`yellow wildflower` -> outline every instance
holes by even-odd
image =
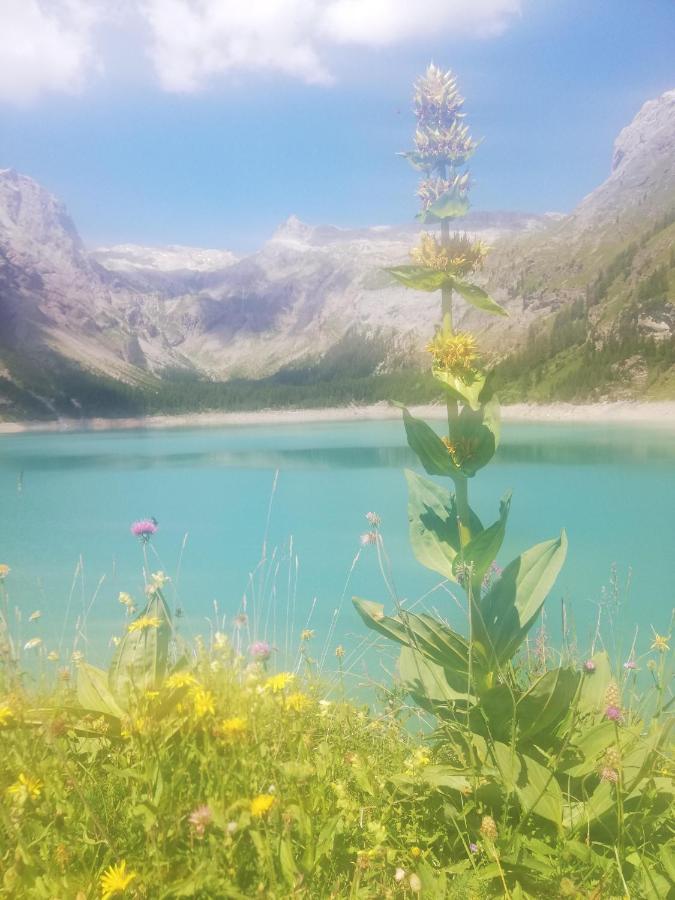
[[[165,684],[166,688],[173,690],[179,689],[185,687],[194,687],[197,683],[195,677],[189,671],[176,671],[166,679]]]
[[[292,683],[295,677],[292,673],[282,672],[267,678],[264,684],[264,688],[270,690],[274,693],[279,693]]]
[[[313,638],[315,634],[314,630],[308,629],[304,629],[301,633],[301,641],[307,641]]]
[[[129,633],[146,630],[152,628],[158,628],[161,624],[160,617],[143,615],[129,624],[127,627]]]
[[[433,234],[426,232],[421,235],[419,247],[412,250],[410,256],[414,263],[423,267],[445,272],[451,275],[462,277],[482,267],[483,263],[488,251],[487,245],[481,241],[473,241],[465,234],[456,233],[449,238],[446,246],[438,241]]]
[[[305,694],[301,692],[294,692],[285,697],[285,705],[287,709],[297,712],[301,712],[311,705],[311,699]]]
[[[6,564],[0,564],[0,581],[3,581],[11,571],[10,567]]]
[[[253,817],[263,817],[268,813],[274,804],[276,799],[272,794],[261,794],[251,800],[250,805],[250,812]]]
[[[414,846],[413,848],[412,846],[410,853],[413,858],[419,858],[421,855],[421,850],[418,846]]]
[[[213,694],[209,691],[201,687],[196,687],[191,693],[190,697],[192,701],[194,714],[196,718],[203,718],[208,715],[215,715],[215,699]]]
[[[100,881],[102,892],[102,900],[106,900],[116,895],[123,894],[132,881],[138,876],[134,871],[126,872],[126,861],[122,860],[119,864],[110,866],[102,875]]]
[[[664,636],[660,635],[652,629],[654,634],[654,639],[651,645],[650,649],[660,652],[665,652],[671,650],[667,641],[671,638],[668,636]]]
[[[439,330],[426,347],[428,352],[432,354],[433,366],[437,368],[446,370],[454,374],[465,376],[474,372],[472,364],[476,359],[478,354],[475,339],[470,333],[460,332],[453,334],[445,334]]]
[[[14,714],[11,708],[5,704],[0,707],[0,728],[7,724],[10,720],[14,718]]]
[[[431,758],[427,750],[423,748],[417,748],[405,763],[406,768],[412,770],[425,767],[431,762]]]
[[[43,785],[41,781],[23,773],[20,773],[16,782],[7,788],[7,793],[12,796],[18,799],[37,799],[41,793]]]
[[[215,728],[217,735],[226,738],[238,737],[244,734],[247,729],[247,722],[245,718],[241,717],[232,717],[222,720]]]

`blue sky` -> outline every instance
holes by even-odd
[[[246,12],[225,11],[221,0],[123,0],[112,19],[103,0],[0,0],[10,33],[3,41],[14,48],[0,67],[0,167],[11,166],[39,180],[65,201],[85,241],[91,245],[129,241],[148,244],[181,243],[246,251],[260,244],[291,213],[310,223],[357,225],[404,222],[416,214],[416,173],[394,154],[410,145],[413,122],[410,106],[411,83],[430,59],[457,72],[472,131],[484,140],[472,163],[474,208],[567,211],[608,175],[613,139],[645,101],[675,86],[675,3],[671,0],[335,0],[250,0]],[[32,36],[34,59],[23,57],[22,28]]]

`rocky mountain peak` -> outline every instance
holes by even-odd
[[[652,162],[662,156],[672,156],[675,145],[675,89],[664,92],[660,97],[646,102],[630,124],[623,128],[615,141],[612,162],[612,173],[635,163],[642,154],[649,153]]]

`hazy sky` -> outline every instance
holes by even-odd
[[[675,86],[675,0],[115,0],[0,0],[0,168],[10,166],[39,180],[65,201],[86,243],[178,243],[246,250],[260,244],[290,213],[310,222],[355,225],[403,222],[414,217],[416,173],[394,153],[410,146],[413,118],[410,110],[411,82],[430,60],[456,71],[472,131],[484,140],[473,161],[473,206],[483,209],[568,210],[608,175],[614,137],[647,100]]]

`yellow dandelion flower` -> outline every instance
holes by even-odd
[[[165,682],[165,686],[170,690],[175,690],[186,687],[192,687],[198,684],[193,674],[187,671],[177,671],[168,677]]]
[[[418,846],[414,846],[413,848],[412,846],[410,853],[413,858],[419,858],[421,855],[421,850]]]
[[[295,677],[292,673],[282,672],[267,678],[264,684],[265,689],[271,690],[273,694],[281,692],[293,682]]]
[[[652,629],[654,634],[654,639],[651,645],[650,649],[663,653],[669,651],[670,649],[668,642],[670,638],[669,636],[662,636]]]
[[[132,881],[137,877],[136,873],[132,871],[126,872],[126,861],[122,860],[119,864],[110,866],[103,874],[100,879],[101,888],[103,892],[102,896],[102,900],[106,900],[116,895],[123,894]]]
[[[0,564],[0,581],[2,581],[8,576],[11,571],[10,567],[6,564]]]
[[[200,687],[196,687],[192,692],[190,696],[192,701],[193,709],[196,718],[200,719],[206,716],[215,714],[215,700],[214,696],[211,692]]]
[[[128,632],[131,633],[146,630],[152,628],[158,628],[161,624],[160,617],[143,615],[129,624],[127,627]]]
[[[40,780],[27,775],[24,773],[20,773],[16,782],[7,788],[7,793],[12,796],[18,799],[37,799],[40,795],[42,790],[43,784]]]
[[[311,704],[311,698],[302,692],[294,692],[286,696],[284,704],[286,708],[295,712],[302,712],[308,708]]]
[[[0,727],[5,726],[10,720],[14,718],[14,714],[11,708],[5,704],[0,707]]]
[[[247,731],[247,720],[242,717],[230,717],[222,720],[217,726],[215,730],[218,736],[229,738],[239,737]]]
[[[250,805],[250,812],[253,817],[263,817],[270,811],[276,800],[274,796],[270,794],[261,794],[251,800]]]

